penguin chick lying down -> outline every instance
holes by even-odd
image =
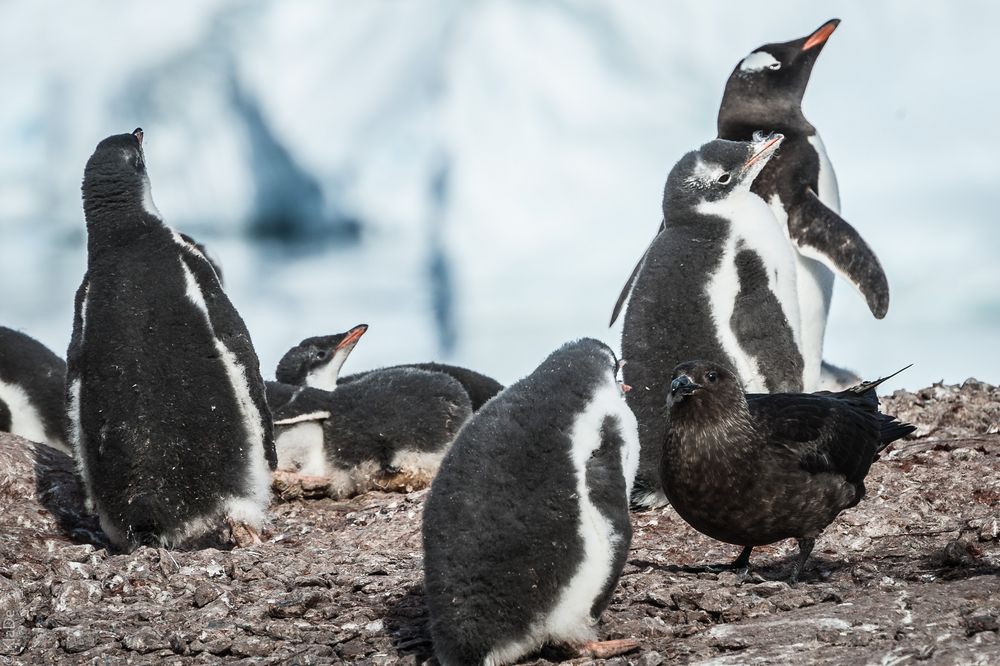
[[[478,411],[481,406],[505,387],[494,379],[468,368],[435,362],[411,363],[359,372],[345,377],[339,375],[346,360],[369,327],[363,323],[344,332],[330,335],[306,338],[286,352],[279,362],[276,371],[276,381],[291,385],[302,385],[332,391],[342,384],[349,383],[372,374],[403,368],[410,368],[443,373],[451,376],[459,382],[468,394],[474,411]]]
[[[456,434],[472,413],[469,397],[459,382],[446,374],[406,368],[381,371],[330,391],[278,383],[268,383],[268,398],[273,407],[279,470],[275,474],[275,488],[285,498],[313,494],[344,498],[372,490],[409,492],[429,485]]]

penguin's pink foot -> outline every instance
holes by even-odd
[[[330,480],[324,477],[303,475],[295,472],[278,470],[272,473],[272,487],[281,499],[288,500],[315,497],[322,497],[328,495]]]
[[[577,649],[578,656],[599,659],[606,659],[625,654],[636,650],[641,646],[638,641],[631,639],[617,639],[619,640],[599,641],[589,641],[585,643]]]
[[[243,548],[263,543],[257,530],[248,524],[226,517],[226,523],[230,530],[230,537],[233,544],[239,548]]]

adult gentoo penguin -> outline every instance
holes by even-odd
[[[65,406],[65,387],[66,365],[62,359],[42,344],[24,333],[0,326],[0,403],[4,403],[7,417],[0,420],[0,430],[7,431],[33,441],[44,443],[72,456],[72,450],[67,441],[67,420]]]
[[[594,625],[610,600],[627,556],[631,535],[627,501],[637,464],[638,444],[635,419],[622,399],[622,388],[616,381],[618,363],[609,347],[591,338],[569,343],[550,355],[532,374],[509,387],[475,414],[459,435],[435,479],[423,513],[425,590],[435,653],[441,664],[509,664],[547,643],[566,644],[591,655],[608,656],[635,646],[631,641],[594,643]]]
[[[474,411],[478,410],[483,404],[503,389],[503,385],[492,378],[470,369],[454,365],[432,362],[405,364],[365,371],[342,377],[340,372],[347,358],[369,326],[360,324],[342,333],[307,338],[289,350],[279,361],[276,371],[276,381],[287,384],[308,386],[332,391],[340,384],[350,383],[374,373],[402,368],[410,368],[447,374],[457,380],[468,394]]]
[[[783,43],[768,44],[755,49],[736,66],[726,84],[718,118],[718,138],[748,141],[756,131],[776,131],[786,136],[780,154],[768,164],[753,185],[753,191],[767,201],[787,230],[797,252],[799,306],[802,320],[803,378],[805,390],[819,389],[824,335],[833,290],[834,272],[846,279],[865,299],[874,317],[883,319],[889,306],[889,284],[877,256],[855,229],[840,217],[840,202],[836,176],[817,129],[803,116],[801,104],[816,59],[840,21],[832,18],[806,37]],[[829,385],[837,385],[837,368],[831,368],[824,378]]]
[[[271,422],[256,354],[243,321],[219,285],[218,276],[201,251],[164,224],[152,201],[142,145],[142,129],[102,140],[86,164],[83,183],[83,201],[88,233],[88,268],[77,294],[73,333],[68,353],[67,389],[72,436],[89,503],[96,509],[103,529],[115,544],[126,549],[145,544],[171,546],[210,530],[224,517],[238,545],[257,538],[270,497],[270,471],[276,463]]]
[[[625,381],[633,387],[626,400],[638,419],[642,453],[634,500],[640,506],[657,506],[665,502],[659,482],[659,461],[665,425],[662,403],[674,367],[685,359],[704,357],[724,359],[737,368],[742,382],[753,391],[799,391],[802,387],[802,356],[798,346],[798,305],[795,282],[796,259],[783,228],[764,201],[751,191],[751,184],[782,144],[781,134],[746,142],[712,141],[683,157],[668,175],[663,198],[663,228],[642,260],[625,316],[622,337]]]
[[[314,494],[342,498],[371,490],[408,491],[419,489],[429,484],[458,431],[472,414],[471,404],[462,386],[449,375],[412,368],[397,368],[374,372],[331,391],[278,383],[267,383],[267,393],[274,415],[278,466],[274,476],[276,486],[282,495]]]
[[[746,569],[752,548],[788,538],[797,538],[801,554],[791,580],[796,580],[812,549],[815,539],[843,510],[855,506],[865,495],[864,479],[882,449],[916,429],[878,411],[879,402],[875,390],[887,377],[837,393],[745,395],[736,374],[724,365],[704,360],[682,363],[675,368],[666,405],[670,424],[663,442],[662,481],[671,505],[689,524],[710,537],[745,547],[733,566]]]

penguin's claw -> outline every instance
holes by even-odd
[[[589,641],[585,643],[577,650],[578,656],[599,659],[606,659],[625,654],[636,650],[641,646],[638,641],[631,639],[617,639],[619,640],[599,641]]]

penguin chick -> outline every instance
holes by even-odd
[[[338,385],[352,382],[368,375],[390,369],[409,368],[445,373],[458,381],[468,393],[474,411],[478,410],[483,404],[503,389],[503,385],[492,378],[470,369],[452,365],[433,362],[404,364],[360,372],[344,377],[339,376],[345,361],[367,329],[367,325],[361,324],[344,333],[307,338],[288,351],[279,362],[276,372],[277,382],[295,385],[303,385],[333,391]]]
[[[425,588],[435,655],[444,666],[455,664],[510,664],[549,642],[580,648],[595,640],[594,626],[610,600],[623,567],[631,539],[627,501],[638,462],[638,442],[635,419],[622,399],[622,387],[615,381],[618,364],[611,349],[595,339],[570,342],[549,356],[532,374],[509,387],[481,408],[461,431],[432,485],[423,516]],[[636,644],[623,640],[616,647],[626,651]],[[612,657],[615,649],[600,653]]]
[[[268,385],[268,395],[282,406],[275,410],[279,480],[294,487],[295,476],[304,477],[302,482],[315,486],[318,479],[325,479],[326,494],[334,498],[346,498],[369,490],[410,491],[429,485],[456,434],[472,413],[468,397],[460,384],[448,375],[409,368],[400,368],[371,374],[331,391],[304,387],[292,388],[285,385]]]
[[[367,324],[360,324],[343,333],[306,338],[283,355],[276,368],[276,380],[282,384],[307,386],[330,391],[336,388],[338,376],[343,365],[368,328]]]
[[[664,441],[661,469],[663,486],[672,507],[695,529],[715,539],[745,547],[733,567],[747,568],[752,547],[796,537],[801,552],[791,579],[796,582],[819,534],[844,510],[858,504],[865,495],[864,480],[873,461],[887,445],[913,432],[915,427],[878,412],[879,402],[875,390],[887,377],[837,393],[745,395],[734,372],[722,364],[695,360],[675,367],[666,406],[670,421]]]
[[[385,367],[357,373],[338,379],[338,385],[348,384],[362,378],[385,371],[406,368],[442,373],[447,375],[458,381],[466,392],[470,400],[473,412],[477,411],[488,401],[503,390],[504,386],[491,377],[464,367],[435,362],[424,362]]]
[[[24,333],[0,326],[0,402],[5,404],[6,418],[0,418],[0,431],[7,431],[33,441],[49,445],[69,455],[74,455],[68,442],[67,429],[68,424],[65,407],[65,388],[66,362],[42,344]]]
[[[633,387],[626,400],[638,419],[642,454],[635,486],[635,504],[656,507],[666,502],[660,487],[659,462],[665,425],[661,399],[670,383],[670,373],[677,364],[691,358],[720,358],[736,367],[744,384],[757,391],[802,391],[803,358],[799,343],[799,318],[796,285],[796,259],[785,230],[764,201],[751,191],[752,184],[783,144],[781,134],[765,137],[759,134],[753,142],[712,141],[682,157],[669,173],[662,198],[663,227],[638,269],[633,296],[628,302],[622,333],[622,355],[630,361],[624,368],[625,381]]]
[[[67,394],[71,437],[89,503],[99,515],[102,528],[116,545],[127,550],[144,544],[175,546],[212,529],[225,519],[238,546],[257,539],[270,498],[270,471],[276,463],[271,422],[256,354],[244,323],[222,289],[217,274],[200,250],[164,224],[152,200],[142,145],[142,130],[103,139],[86,164],[82,190],[88,237],[88,267],[76,298],[73,332],[67,356]]]

